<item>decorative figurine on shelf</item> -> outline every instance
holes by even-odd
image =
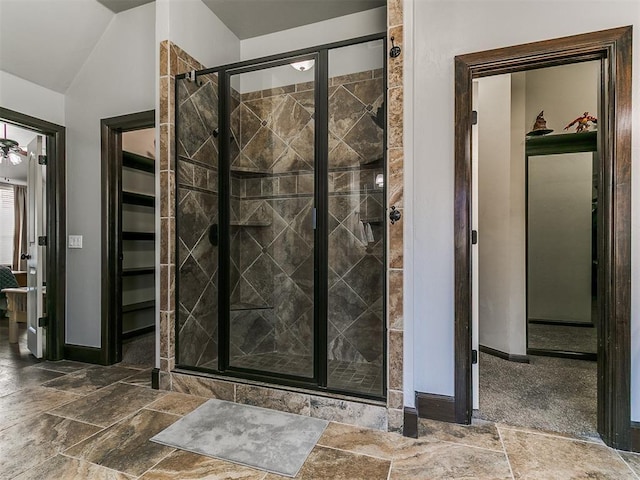
[[[546,121],[543,116],[544,111],[541,111],[536,118],[535,122],[531,131],[526,134],[526,136],[538,136],[545,135],[552,132],[553,130],[547,128]]]
[[[565,131],[577,123],[576,129],[576,133],[579,133],[588,131],[590,126],[590,121],[593,125],[597,125],[597,118],[593,116],[589,115],[589,112],[584,112],[583,115],[577,118],[567,125],[564,129]]]

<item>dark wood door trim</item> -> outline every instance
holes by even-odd
[[[631,90],[632,26],[618,28],[458,56],[455,60],[455,181],[454,187],[455,357],[455,414],[457,422],[469,424],[472,412],[471,395],[471,141],[471,104],[472,80],[480,77],[592,60],[604,59],[608,80],[603,89],[606,101],[605,119],[599,123],[602,134],[602,165],[603,199],[601,264],[599,284],[603,286],[600,296],[602,329],[599,336],[598,413],[598,429],[607,445],[626,450],[630,447],[630,386],[631,222]]]
[[[5,108],[0,107],[0,119],[31,130],[46,136],[47,160],[47,191],[46,195],[48,224],[47,229],[47,311],[48,323],[46,341],[46,359],[51,360],[60,360],[64,358],[65,323],[66,313],[66,158],[66,132],[65,127]]]
[[[102,271],[101,304],[101,348],[100,363],[107,365],[122,361],[122,312],[120,307],[122,291],[122,240],[120,234],[122,224],[121,211],[122,171],[121,136],[123,132],[155,127],[155,110],[147,111],[108,118],[101,120],[101,169],[102,201],[101,205],[102,227],[101,267]]]

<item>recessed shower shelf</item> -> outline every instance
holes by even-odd
[[[271,306],[259,304],[239,303],[230,305],[230,311],[242,311],[263,310],[268,310],[274,308]]]
[[[377,224],[381,224],[384,222],[383,218],[379,217],[375,217],[377,218],[361,218],[362,223]]]
[[[230,224],[231,226],[250,227],[267,227],[272,225],[272,221],[231,221]]]
[[[361,163],[361,166],[365,166],[371,168],[369,167],[373,167],[384,164],[383,163],[383,157],[368,161],[366,161]]]
[[[251,169],[238,167],[231,167],[230,170],[231,174],[241,177],[268,176],[272,175],[272,172],[264,170]]]

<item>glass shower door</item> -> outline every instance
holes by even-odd
[[[328,291],[327,386],[332,389],[381,397],[384,393],[385,360],[384,355],[385,321],[384,307],[385,251],[385,223],[384,98],[384,42],[379,40],[329,50],[328,153],[329,197],[328,270]]]
[[[313,211],[315,202],[314,170],[315,158],[315,105],[313,57],[307,56],[268,67],[257,67],[229,75],[230,93],[230,267],[229,368],[252,372],[309,378],[314,376],[314,237]],[[295,60],[308,62],[296,67]]]
[[[184,78],[176,81],[176,179],[177,209],[176,213],[177,271],[177,289],[178,293],[176,343],[176,360],[179,365],[218,370],[218,258],[219,214],[218,181],[219,162],[218,115],[218,74],[197,75],[195,81]]]

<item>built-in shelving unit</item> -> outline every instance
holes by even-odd
[[[152,232],[144,232],[126,231],[122,231],[122,240],[134,240],[151,241],[155,240],[155,234]]]
[[[155,160],[126,151],[122,153],[122,183],[121,202],[122,224],[121,238],[123,243],[122,288],[122,338],[129,338],[152,331],[155,324],[155,295],[154,286],[155,282],[154,247],[155,234],[152,230],[155,220],[155,197],[150,192],[154,191]]]

